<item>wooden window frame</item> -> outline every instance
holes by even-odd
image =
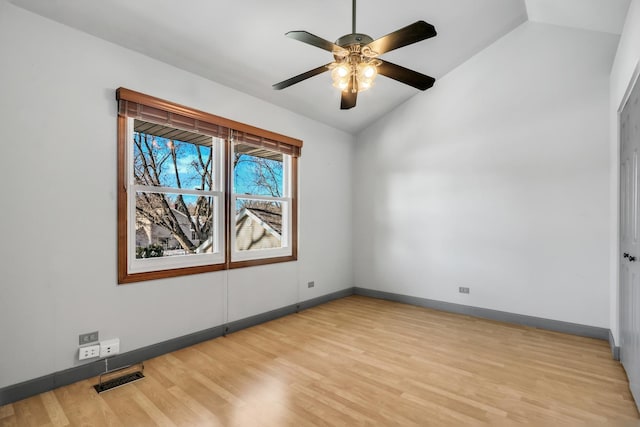
[[[117,129],[118,195],[117,201],[118,223],[117,237],[118,245],[118,283],[123,284],[231,269],[294,261],[297,261],[298,243],[298,158],[303,144],[300,140],[221,117],[148,95],[124,88],[116,89],[118,105]],[[234,229],[235,215],[232,215],[231,196],[231,143],[228,137],[224,138],[223,152],[225,161],[225,169],[223,186],[224,210],[223,220],[224,246],[224,263],[166,269],[135,273],[129,273],[128,219],[128,201],[129,179],[127,174],[129,169],[127,124],[130,117],[197,133],[201,132],[218,137],[227,129],[245,134],[254,144],[289,155],[291,168],[290,177],[291,252],[288,256],[231,261],[231,234]]]

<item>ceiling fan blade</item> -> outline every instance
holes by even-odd
[[[281,82],[272,85],[273,89],[279,90],[283,89],[307,79],[322,73],[329,70],[329,66],[333,63],[329,63],[293,77]]]
[[[385,53],[407,45],[412,44],[438,35],[434,27],[434,26],[423,21],[417,21],[417,22],[375,40],[367,45],[370,49],[379,54]]]
[[[380,60],[381,64],[377,68],[378,73],[385,76],[423,91],[433,86],[435,80],[434,78],[406,68],[389,62]]]
[[[354,80],[350,78],[350,82],[346,90],[342,91],[341,100],[341,107],[340,105],[341,110],[345,110],[350,109],[356,106],[357,94],[357,89],[353,91]]]
[[[306,31],[291,31],[284,34],[288,37],[300,41],[304,43],[309,44],[336,54],[342,54],[342,57],[349,53],[347,50],[327,40],[321,38],[310,33]]]

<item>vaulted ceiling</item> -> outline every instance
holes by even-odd
[[[357,106],[351,110],[339,110],[340,92],[332,86],[329,72],[319,75],[281,91],[274,91],[270,85],[332,61],[331,53],[285,37],[284,33],[291,30],[305,30],[331,41],[351,32],[351,0],[304,1],[296,0],[250,0],[234,1],[196,0],[8,0],[13,4],[54,20],[280,106],[351,133],[356,133],[412,96],[429,94],[384,77],[378,77],[373,89],[359,94]],[[384,59],[439,79],[460,64],[527,20],[590,30],[620,34],[630,0],[360,0],[357,5],[357,32],[368,34],[375,39],[419,20],[425,20],[436,27],[438,36],[385,54]]]

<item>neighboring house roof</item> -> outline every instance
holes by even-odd
[[[268,210],[257,208],[249,208],[245,207],[237,214],[237,219],[241,219],[243,216],[248,215],[266,229],[278,237],[280,237],[282,230],[282,217],[281,213],[273,212]]]

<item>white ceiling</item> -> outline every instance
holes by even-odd
[[[623,27],[630,0],[525,0],[529,21],[547,23],[595,31],[620,34]]]
[[[300,0],[245,0],[239,1],[185,0],[9,0],[15,5],[212,80],[351,133],[357,132],[420,91],[379,75],[372,90],[359,94],[357,106],[351,110],[339,110],[339,91],[332,87],[329,73],[325,73],[280,91],[271,89],[272,84],[332,61],[331,53],[285,37],[284,33],[291,30],[305,30],[331,41],[351,32],[351,0],[304,1]],[[425,20],[436,27],[439,36],[383,55],[384,59],[439,79],[460,64],[529,18],[536,21],[620,34],[630,0],[359,0],[357,15],[357,32],[368,34],[375,39],[419,20]]]

